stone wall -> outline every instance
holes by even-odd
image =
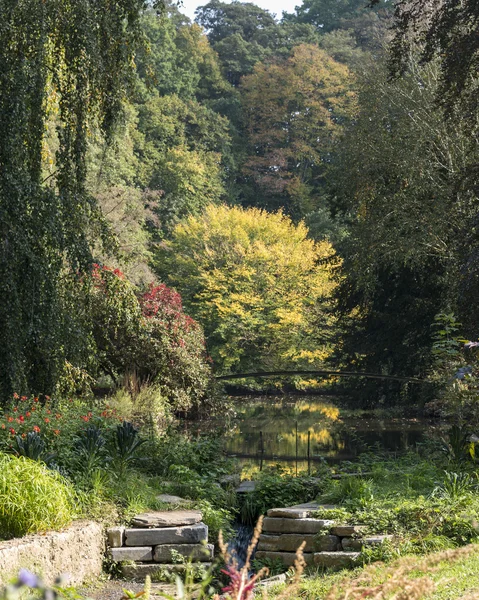
[[[393,536],[382,535],[370,536],[365,535],[365,527],[360,525],[339,525],[332,521],[314,518],[310,516],[320,507],[315,502],[286,508],[270,509],[263,523],[263,527],[255,556],[256,559],[281,560],[286,566],[293,566],[296,556],[296,551],[302,543],[306,542],[304,549],[304,558],[307,565],[313,564],[323,567],[344,567],[353,566],[358,563],[362,547],[380,544]]]
[[[73,585],[81,584],[85,581],[95,578],[101,574],[105,550],[104,529],[99,523],[86,521],[78,521],[68,528],[60,532],[51,532],[41,535],[33,535],[7,541],[0,541],[0,585],[3,585],[16,576],[21,568],[25,568],[42,577],[47,584],[52,584],[57,576],[64,574],[69,575],[69,582]]]

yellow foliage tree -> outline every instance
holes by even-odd
[[[335,284],[333,273],[339,263],[329,242],[324,241],[317,243],[308,238],[308,231],[302,222],[296,225],[285,215],[256,209],[209,205],[201,216],[192,216],[175,227],[171,239],[158,251],[158,269],[181,294],[187,309],[205,328],[209,352],[220,372],[305,366],[319,366],[330,352],[335,323],[331,311],[331,297]]]

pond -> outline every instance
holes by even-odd
[[[424,440],[426,435],[433,435],[441,427],[425,419],[399,417],[388,411],[364,411],[341,408],[333,398],[319,397],[272,396],[257,398],[234,398],[235,414],[226,448],[228,454],[239,458],[245,467],[249,464],[260,467],[278,463],[295,468],[298,456],[298,470],[310,468],[317,462],[325,460],[329,463],[354,460],[360,453],[376,448],[392,452],[405,452]]]

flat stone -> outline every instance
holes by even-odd
[[[162,494],[158,496],[157,495],[157,500],[160,502],[167,504],[176,505],[180,505],[187,504],[189,501],[185,499],[178,496],[167,494]]]
[[[126,560],[139,561],[151,561],[153,558],[153,553],[151,545],[146,547],[128,547],[114,548],[110,549],[110,555],[113,561],[118,562]]]
[[[204,545],[202,544],[167,544],[154,547],[153,561],[160,563],[169,563],[173,561],[172,552],[173,551],[177,552],[186,558],[195,561],[205,562],[209,561],[213,558],[214,548],[213,544]]]
[[[122,565],[120,570],[123,578],[144,581],[146,576],[154,577],[154,576],[165,572],[172,573],[184,573],[186,566],[185,564],[167,564],[151,563],[147,564],[138,563],[130,565]],[[208,570],[211,566],[211,563],[201,563],[202,567]]]
[[[363,525],[338,525],[330,528],[330,534],[336,535],[340,537],[351,537],[357,535],[361,535],[368,528]]]
[[[267,511],[267,516],[274,518],[284,518],[297,519],[308,518],[312,511],[302,508],[292,508],[274,508]]]
[[[380,535],[375,535],[366,537],[362,539],[363,545],[366,546],[375,546],[380,545],[386,542],[386,541],[390,541],[394,539],[394,535],[388,534],[384,534]]]
[[[254,559],[281,560],[285,566],[293,566],[295,562],[296,558],[296,552],[285,552],[263,551],[256,551]],[[304,553],[303,557],[307,565],[313,564],[313,553]]]
[[[280,551],[295,552],[304,541],[306,541],[305,552],[310,552],[314,551],[315,547],[316,536],[312,534],[283,534],[275,535],[261,534],[258,545],[258,550],[267,551]]]
[[[139,546],[167,544],[195,544],[203,541],[207,541],[208,535],[208,527],[202,523],[191,525],[191,526],[150,529],[125,529],[125,546]]]
[[[359,551],[362,549],[363,545],[363,540],[359,538],[345,537],[341,539],[341,546],[344,551]]]
[[[151,528],[180,527],[180,526],[193,525],[200,522],[202,518],[201,512],[197,510],[177,510],[173,511],[158,511],[143,513],[134,517],[132,520],[132,527]]]
[[[311,534],[315,534],[329,528],[334,525],[334,521],[330,520],[326,520],[309,518],[298,518],[294,519],[286,518],[278,518],[266,517],[263,521],[263,531],[267,533],[269,532],[276,533],[290,533]]]
[[[244,480],[246,481],[242,481],[236,491],[238,493],[249,493],[255,491],[256,487],[256,482],[254,481],[248,481]]]
[[[124,535],[125,527],[111,527],[106,529],[108,544],[109,548],[117,548],[123,546],[124,540]]]
[[[321,536],[316,536],[315,541],[314,550],[323,552],[321,551],[329,552],[336,551],[340,545],[340,537],[333,535],[323,535]]]
[[[357,564],[360,556],[360,552],[349,552],[338,551],[334,552],[320,552],[314,554],[314,564],[318,566],[325,567],[345,568],[353,566]]]

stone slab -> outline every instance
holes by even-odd
[[[132,547],[110,548],[110,555],[113,561],[118,562],[126,560],[139,561],[153,561],[153,551],[151,546],[147,546],[145,547]]]
[[[248,481],[244,480],[246,481],[242,481],[236,491],[238,493],[249,493],[255,491],[256,487],[256,482],[254,481]]]
[[[124,540],[124,535],[125,527],[111,527],[106,530],[107,535],[108,545],[111,548],[118,548],[123,546]]]
[[[266,517],[263,521],[263,532],[268,533],[290,533],[311,534],[315,534],[325,530],[334,525],[334,521],[330,520],[326,520],[309,518],[299,518],[295,519],[285,518],[278,518]]]
[[[182,564],[138,563],[134,564],[121,566],[121,575],[126,579],[138,580],[144,582],[146,576],[154,577],[157,574],[162,572],[177,573],[181,574],[185,571],[186,565]],[[201,563],[202,567],[208,570],[211,566],[211,563]]]
[[[173,495],[167,494],[160,494],[157,498],[158,501],[167,504],[176,505],[180,505],[187,504],[189,501],[181,497]]]
[[[359,562],[360,552],[351,552],[337,551],[335,552],[320,552],[314,554],[314,564],[321,567],[327,567],[342,568],[354,566]]]
[[[263,551],[256,551],[254,559],[281,560],[285,566],[293,566],[296,559],[296,552],[285,552]],[[313,553],[304,553],[303,557],[307,565],[313,564]]]
[[[154,528],[179,527],[189,525],[193,525],[200,522],[202,518],[201,512],[197,510],[175,510],[173,511],[158,511],[146,512],[136,516],[132,520],[132,526],[135,528]]]
[[[157,546],[154,548],[153,559],[155,562],[162,563],[171,563],[173,560],[173,555],[176,551],[187,559],[192,559],[193,561],[206,562],[213,560],[214,548],[213,544],[204,545],[202,544],[166,544]]]
[[[275,535],[261,534],[258,544],[258,550],[269,551],[278,551],[295,552],[304,541],[306,541],[305,552],[313,552],[316,536],[312,534],[281,534]]]
[[[208,527],[202,523],[191,525],[192,526],[160,528],[155,529],[133,528],[125,530],[125,546],[141,546],[167,544],[195,544],[203,541],[207,541],[208,535]]]
[[[337,536],[342,537],[350,537],[363,534],[367,528],[366,526],[362,525],[337,525],[330,528],[330,533]]]
[[[317,553],[319,551],[332,552],[340,549],[341,542],[339,537],[334,535],[318,535],[315,540],[314,549]]]
[[[312,511],[307,509],[295,507],[289,508],[274,508],[267,511],[267,516],[274,518],[284,518],[297,519],[308,518]]]
[[[341,539],[341,546],[344,551],[359,551],[362,549],[363,545],[363,540],[359,538],[345,537]]]

